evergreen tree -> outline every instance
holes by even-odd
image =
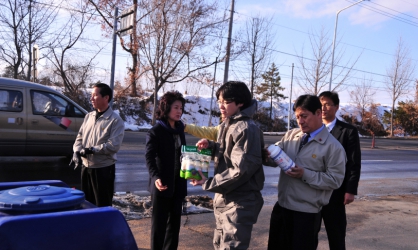
[[[270,119],[274,119],[272,117],[272,104],[273,98],[277,99],[278,102],[280,97],[281,98],[283,99],[288,98],[283,95],[284,94],[279,93],[285,89],[286,88],[281,87],[280,78],[278,69],[275,65],[273,62],[271,66],[262,76],[264,82],[257,86],[256,89],[255,93],[259,95],[260,95],[260,100],[263,101],[270,99]]]

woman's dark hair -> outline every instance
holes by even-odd
[[[103,83],[98,83],[93,86],[94,87],[100,88],[99,89],[99,93],[100,93],[102,97],[109,96],[108,102],[110,102],[111,101],[113,96],[113,92],[112,90],[107,84]]]
[[[312,95],[300,95],[296,100],[293,106],[293,111],[296,111],[297,108],[301,108],[309,111],[314,114],[319,109],[321,112],[322,110],[322,106],[318,96]]]
[[[166,120],[170,111],[171,111],[171,106],[174,102],[178,100],[181,101],[182,105],[182,110],[184,113],[185,100],[183,96],[180,92],[176,91],[170,91],[168,92],[167,92],[160,98],[159,105],[156,112],[156,119],[161,120]]]
[[[216,96],[219,101],[219,99],[220,95],[226,101],[235,102],[235,104],[243,104],[243,106],[239,109],[242,110],[250,106],[252,99],[251,94],[246,84],[242,82],[236,81],[228,81],[219,88],[216,93]]]

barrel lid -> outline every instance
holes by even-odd
[[[0,210],[16,211],[23,212],[57,210],[77,206],[84,202],[85,198],[83,192],[79,190],[68,188],[45,185],[38,185],[36,186],[28,186],[5,190],[0,191]]]

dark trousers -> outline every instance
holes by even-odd
[[[329,245],[330,250],[345,250],[345,242],[347,221],[346,218],[346,211],[344,203],[344,197],[345,193],[335,189],[330,199],[330,203],[322,208],[321,215],[324,222],[325,227],[327,234]]]
[[[112,206],[113,195],[114,193],[115,169],[115,164],[107,167],[99,168],[89,168],[82,165],[81,176],[81,188],[85,195],[85,199],[95,205],[99,207],[108,206]]]
[[[178,245],[180,228],[181,220],[182,204],[184,197],[168,197],[158,196],[154,194],[152,197],[152,204],[153,206],[151,224],[152,222],[151,231],[151,250],[173,250],[177,249]]]
[[[277,202],[274,207],[271,215],[269,235],[268,246],[268,250],[276,250],[280,249],[289,250],[314,250],[317,248],[318,240],[318,230],[320,227],[320,213],[307,213],[294,211],[281,207]]]

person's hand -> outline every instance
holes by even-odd
[[[82,157],[86,157],[88,154],[92,154],[94,153],[92,149],[90,148],[84,148],[80,150],[80,154]]]
[[[304,173],[304,168],[296,166],[292,168],[285,172],[285,174],[286,174],[291,177],[296,178],[302,178],[302,177]]]
[[[355,197],[355,195],[354,194],[346,193],[345,194],[344,201],[344,205],[347,205],[353,202]]]
[[[203,139],[199,140],[196,144],[196,145],[198,148],[198,150],[204,149],[208,148],[209,144],[209,141],[206,139]]]
[[[162,183],[161,179],[157,179],[155,182],[155,184],[156,188],[160,191],[165,191],[167,188],[167,186],[162,184]]]
[[[268,160],[270,156],[270,152],[265,148],[263,148],[262,153],[262,162],[268,162]]]
[[[201,170],[198,170],[199,173],[202,179],[201,180],[191,179],[191,180],[190,184],[194,186],[201,185],[205,183],[207,179],[203,174]]]
[[[82,165],[82,161],[81,156],[79,151],[78,151],[74,152],[74,153],[69,165],[70,167],[74,162],[75,167],[73,168],[76,169],[76,168],[81,166]]]

